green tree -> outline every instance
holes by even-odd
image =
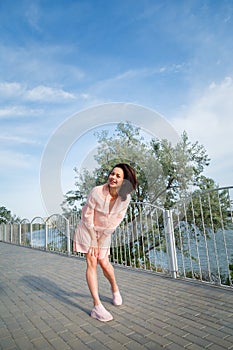
[[[6,207],[2,206],[0,208],[0,225],[1,223],[14,222],[19,222],[20,220],[20,218],[18,217],[15,216],[17,215],[12,215],[10,209],[9,211]]]
[[[95,134],[98,141],[97,153],[95,157],[98,167],[91,172],[84,170],[81,174],[75,167],[76,177],[76,181],[75,185],[77,190],[72,190],[66,193],[63,205],[68,204],[68,207],[75,209],[75,203],[79,202],[81,205],[85,200],[87,195],[93,186],[106,182],[108,174],[112,167],[119,162],[126,162],[133,166],[136,169],[139,185],[133,196],[133,200],[138,201],[150,201],[150,197],[151,190],[157,188],[157,192],[163,184],[161,181],[162,177],[162,169],[159,163],[153,154],[150,144],[141,136],[139,128],[133,126],[129,123],[119,123],[117,126],[114,134],[110,137],[107,131],[103,131]]]
[[[76,174],[75,179],[76,179],[75,186],[76,186],[76,190],[71,190],[66,193],[62,205],[63,214],[66,216],[70,215],[71,211],[75,213],[75,212],[80,214],[81,210],[81,208],[85,203],[88,194],[92,188],[96,185],[97,185],[97,180],[96,176],[92,173],[85,169],[84,169],[82,173],[81,174],[75,166],[74,170]]]
[[[209,164],[210,160],[204,147],[197,142],[192,144],[188,139],[187,133],[183,132],[180,141],[174,146],[166,140],[152,139],[151,144],[154,155],[161,165],[163,173],[164,187],[160,193],[155,193],[155,196],[160,197],[163,191],[165,192],[165,207],[170,208],[179,200],[183,197],[187,196],[187,194],[195,188],[200,187],[204,178],[202,174],[204,170]]]
[[[148,202],[160,206],[169,208],[190,190],[192,185],[197,187],[201,185],[200,176],[204,169],[209,163],[209,159],[203,146],[197,142],[193,144],[189,142],[187,134],[183,133],[179,142],[174,146],[166,140],[153,139],[148,141],[143,137],[140,128],[133,126],[130,122],[117,124],[114,134],[110,137],[108,132],[104,130],[100,133],[95,133],[98,141],[97,155],[94,157],[98,165],[96,169],[92,172],[85,170],[81,173],[76,169],[76,190],[72,190],[66,193],[63,205],[68,210],[70,208],[77,209],[76,203],[83,204],[87,195],[93,186],[104,183],[111,168],[118,162],[127,162],[136,169],[139,184],[133,196],[133,201]]]

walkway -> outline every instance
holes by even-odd
[[[103,303],[114,316],[114,320],[108,323],[103,323],[90,318],[92,303],[85,281],[85,261],[78,258],[72,258],[4,243],[0,243],[0,348],[4,350],[13,349],[37,349],[41,350],[52,349],[60,350],[73,349],[77,350],[133,349],[167,349],[178,350],[182,349],[195,350],[206,348],[212,350],[233,349],[233,291],[196,282],[190,282],[172,279],[154,274],[120,268],[115,269],[124,299],[124,305],[120,307],[114,307],[111,303],[109,285],[101,273],[99,274],[100,282],[100,293]]]

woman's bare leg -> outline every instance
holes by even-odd
[[[104,259],[100,259],[99,262],[100,265],[103,271],[105,277],[109,280],[111,287],[113,293],[118,291],[119,290],[117,284],[116,280],[115,275],[114,269],[112,265],[109,261],[109,259],[107,255]]]
[[[90,252],[86,254],[87,267],[86,274],[87,283],[90,291],[93,298],[94,307],[91,312],[91,317],[104,322],[110,321],[114,318],[113,317],[105,308],[102,304],[99,297],[98,288],[97,270],[97,266],[98,258],[95,256]]]
[[[96,306],[100,304],[101,302],[99,297],[98,288],[97,269],[97,257],[94,256],[89,253],[87,253],[86,256],[87,267],[86,272],[86,280],[91,294],[93,299],[94,306]]]

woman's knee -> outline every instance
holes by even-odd
[[[100,259],[99,262],[99,264],[103,271],[104,270],[109,270],[111,267],[111,265],[108,259]]]
[[[97,257],[90,255],[92,254],[87,253],[86,256],[87,267],[95,268],[96,270],[97,266],[97,262],[98,264]]]

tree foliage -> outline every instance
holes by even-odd
[[[19,217],[16,217],[16,215],[12,215],[10,210],[8,210],[5,206],[1,206],[0,209],[0,224],[3,223],[14,222],[18,222],[20,221]]]
[[[205,167],[209,165],[210,160],[203,146],[196,142],[193,145],[188,139],[187,133],[185,131],[181,136],[180,141],[174,146],[166,140],[158,140],[152,139],[151,144],[154,155],[161,165],[162,169],[164,184],[164,191],[166,192],[165,205],[166,208],[171,208],[171,206],[181,198],[185,196],[194,188],[201,186],[203,178],[201,175]]]
[[[197,142],[193,144],[189,141],[186,132],[182,134],[180,140],[176,145],[172,145],[168,140],[155,139],[147,140],[142,135],[140,128],[133,126],[130,122],[117,124],[114,134],[111,136],[106,130],[95,134],[98,141],[97,153],[95,159],[98,165],[92,172],[85,169],[81,174],[76,168],[76,189],[66,193],[63,207],[77,209],[77,203],[83,204],[87,195],[93,186],[106,182],[108,174],[112,167],[119,162],[127,162],[136,169],[139,185],[133,196],[133,200],[143,202],[149,202],[156,205],[169,208],[185,194],[190,191],[191,186],[200,187],[202,179],[201,175],[204,169],[209,163],[209,159],[203,146]]]

